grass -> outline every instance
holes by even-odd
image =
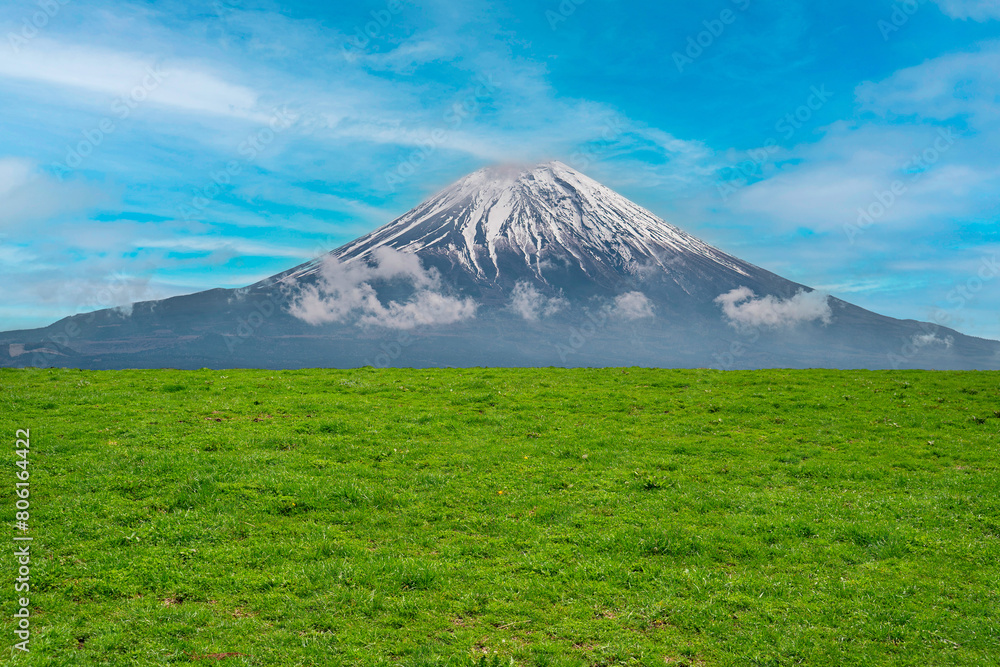
[[[0,432],[7,434],[6,479],[0,479],[0,504],[14,521],[14,430],[31,428],[32,641],[30,653],[11,652],[10,665],[398,665],[413,667],[640,665],[1000,665],[1000,374],[930,372],[567,370],[360,370],[350,371],[148,371],[0,370]],[[3,547],[2,636],[13,646],[16,565],[10,547]]]

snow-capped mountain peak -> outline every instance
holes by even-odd
[[[747,265],[671,225],[617,193],[558,160],[534,166],[503,165],[485,168],[466,176],[387,225],[336,250],[333,254],[344,262],[367,258],[380,246],[421,255],[445,255],[481,282],[503,281],[505,271],[513,270],[520,275],[526,269],[538,279],[545,282],[547,266],[574,264],[588,276],[611,273],[636,275],[654,266],[669,271],[685,258],[714,264],[744,274]],[[314,272],[317,267],[306,265],[298,275]]]

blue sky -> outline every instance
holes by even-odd
[[[115,2],[14,0],[0,7],[0,330],[44,325],[72,313],[221,286],[239,287],[307,260],[387,222],[469,171],[497,162],[561,159],[706,241],[769,270],[884,314],[946,323],[966,333],[1000,339],[1000,268],[1000,2],[993,0],[852,1],[727,0],[667,3],[576,0],[525,2],[277,2],[250,0]]]

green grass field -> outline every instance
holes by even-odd
[[[564,666],[589,665],[1000,665],[1000,374],[930,372],[566,370],[360,370],[354,371],[0,371],[0,418],[6,446],[0,493],[9,528],[0,565],[4,664],[45,666],[201,664],[244,665]],[[15,651],[15,537],[16,429],[30,429],[31,652]]]

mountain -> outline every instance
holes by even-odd
[[[508,289],[526,278],[544,283],[558,281],[568,289],[589,289],[589,283],[617,286],[623,275],[635,275],[643,270],[659,269],[680,278],[675,262],[682,257],[709,271],[729,269],[745,275],[752,268],[659,219],[622,196],[561,163],[555,162],[529,169],[491,168],[473,173],[390,224],[339,249],[333,254],[342,260],[364,259],[383,246],[418,255],[426,261],[446,257],[448,272],[462,272],[464,280]],[[316,261],[289,275],[300,276],[316,270]],[[546,265],[546,261],[560,263],[561,275]]]
[[[39,330],[0,333],[0,366],[145,367],[265,367],[269,368],[383,366],[591,366],[634,365],[676,367],[1000,368],[1000,343],[966,336],[938,325],[887,318],[787,280],[704,243],[563,163],[553,162],[531,167],[500,166],[474,172],[387,225],[314,260],[236,291],[221,289],[70,317]]]

